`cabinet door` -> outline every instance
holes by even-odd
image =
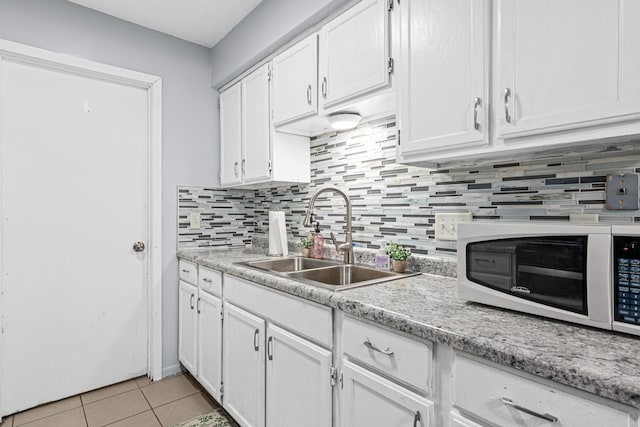
[[[439,151],[488,144],[488,75],[489,41],[488,33],[489,9],[487,0],[406,0],[400,4],[401,25],[401,48],[399,69],[400,77],[400,126],[402,133],[400,153]]]
[[[267,332],[267,364],[266,368],[267,382],[267,426],[307,426],[332,427],[332,390],[330,372],[332,357],[332,353],[275,326],[269,325]]]
[[[323,105],[327,107],[362,94],[388,85],[389,81],[388,61],[389,57],[389,19],[386,0],[363,0],[323,27],[320,33],[320,94]]]
[[[495,95],[498,101],[495,108],[499,121],[499,137],[506,138],[560,131],[638,119],[640,112],[640,57],[637,53],[640,48],[640,3],[636,1],[610,0],[591,1],[577,0],[499,0],[498,5],[498,84]]]
[[[218,401],[220,401],[220,385],[222,381],[221,361],[222,359],[222,304],[220,298],[215,297],[204,292],[200,292],[197,306],[198,312],[198,380],[211,395]]]
[[[269,65],[265,64],[242,80],[242,112],[243,158],[241,164],[243,179],[245,183],[262,181],[270,178],[270,114],[269,91]]]
[[[189,284],[181,280],[179,283],[179,360],[192,375],[197,376],[197,362],[196,358],[197,338],[197,318],[196,303],[198,291],[196,287]]]
[[[433,420],[434,403],[426,399],[345,360],[343,370],[342,415],[342,427],[398,426],[406,426],[425,427],[434,425]]]
[[[231,185],[241,183],[242,178],[241,173],[241,167],[242,131],[241,84],[238,83],[220,94],[220,177],[221,185]]]
[[[455,413],[451,413],[451,427],[482,427],[481,425],[466,418],[460,415]]]
[[[224,309],[224,335],[225,339],[223,347],[223,382],[224,386],[223,401],[223,406],[239,424],[245,427],[261,427],[265,425],[265,321],[226,302]]]
[[[280,54],[273,59],[272,97],[273,119],[275,125],[302,118],[317,112],[317,34],[313,34]]]

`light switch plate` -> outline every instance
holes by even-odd
[[[459,223],[472,221],[472,214],[468,212],[463,213],[435,213],[435,240],[452,241],[457,240],[457,227]]]
[[[190,215],[190,224],[189,228],[192,229],[200,229],[201,227],[201,214],[198,212],[191,212]]]
[[[638,193],[638,174],[632,173],[628,174],[619,174],[607,175],[606,180],[606,208],[610,210],[637,210],[639,206]]]

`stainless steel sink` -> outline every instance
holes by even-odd
[[[388,271],[378,270],[367,267],[352,265],[340,265],[331,267],[295,272],[288,275],[290,278],[306,282],[316,282],[313,284],[319,284],[327,287],[334,288],[339,287],[343,289],[348,287],[363,286],[363,285],[377,283],[405,276]]]
[[[341,263],[332,261],[309,258],[301,257],[296,257],[292,258],[270,259],[267,260],[253,261],[246,262],[241,264],[263,270],[274,272],[293,272],[337,265]]]
[[[286,277],[307,284],[323,287],[337,291],[362,286],[370,285],[411,276],[420,273],[396,273],[358,265],[344,264],[340,262],[299,257],[272,259],[243,262],[237,264]]]

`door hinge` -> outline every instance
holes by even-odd
[[[268,171],[271,172],[272,170],[272,163],[270,159],[268,162]]]
[[[393,74],[394,70],[394,59],[391,57],[389,57],[388,60],[388,72],[389,74]]]
[[[393,11],[394,7],[394,0],[388,0],[388,10],[389,12]]]
[[[269,67],[267,75],[268,79],[268,81],[271,81],[272,77],[272,69],[270,68]]]
[[[397,131],[397,145],[400,146],[401,138],[401,132],[399,128]]]
[[[330,369],[330,382],[331,386],[335,386],[338,380],[338,372],[336,367],[334,366],[333,365]]]
[[[220,393],[220,397],[222,401],[222,397],[224,393],[224,387],[223,382],[221,382],[219,391]]]

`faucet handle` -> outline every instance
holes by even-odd
[[[333,243],[335,247],[337,252],[340,253],[341,251],[341,249],[339,244],[337,241],[333,232],[330,232],[330,236]]]

